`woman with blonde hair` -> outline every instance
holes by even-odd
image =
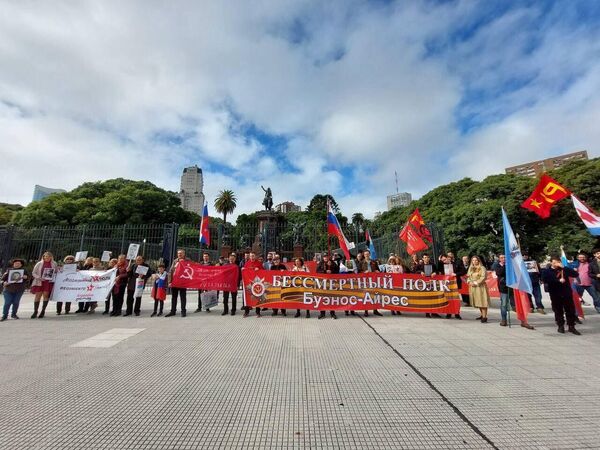
[[[471,264],[467,273],[467,280],[469,287],[469,293],[471,301],[473,307],[479,308],[481,314],[478,319],[483,323],[487,323],[487,314],[490,298],[486,282],[487,272],[485,267],[478,256],[473,256],[471,259]]]
[[[32,319],[44,317],[46,308],[48,304],[51,292],[53,287],[57,266],[56,262],[54,261],[52,253],[46,251],[42,256],[41,260],[37,262],[33,269],[32,274],[33,281],[31,288],[31,293],[35,295],[34,300],[34,312],[31,317]],[[38,315],[39,307],[39,302],[43,299],[42,311]]]

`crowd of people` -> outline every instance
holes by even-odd
[[[187,316],[187,289],[170,286],[179,263],[188,259],[181,248],[168,270],[164,264],[158,264],[155,270],[151,269],[142,255],[129,262],[123,254],[104,263],[99,258],[89,257],[78,264],[73,255],[67,255],[59,266],[50,252],[45,252],[29,274],[22,259],[13,259],[8,270],[2,276],[4,303],[1,321],[5,321],[9,316],[16,320],[21,297],[29,284],[34,298],[34,310],[30,319],[44,319],[51,296],[56,273],[68,265],[76,265],[76,270],[104,271],[112,268],[116,269],[115,283],[104,303],[103,315],[118,316],[140,315],[142,298],[147,282],[151,283],[150,296],[154,303],[152,317],[163,315],[165,302],[170,289],[171,301],[169,312],[164,317],[176,316],[179,303],[181,317]],[[347,260],[337,252],[330,256],[327,252],[315,258],[316,272],[325,274],[378,272],[419,274],[425,277],[441,274],[455,276],[464,304],[479,309],[481,315],[476,319],[487,324],[490,295],[488,284],[488,271],[492,270],[500,295],[501,326],[507,326],[509,310],[515,310],[515,298],[506,282],[506,256],[501,254],[487,268],[485,261],[478,256],[463,256],[457,261],[452,251],[442,255],[434,262],[429,255],[414,256],[407,262],[397,255],[391,253],[385,264],[371,258],[369,249],[357,252],[354,258]],[[574,300],[584,302],[583,296],[586,292],[591,298],[596,311],[600,314],[600,249],[595,249],[591,258],[584,252],[579,253],[576,260],[565,265],[560,257],[553,256],[541,266],[523,254],[533,287],[529,300],[530,312],[546,313],[542,300],[542,285],[549,294],[559,333],[565,333],[565,322],[569,332],[578,335],[575,325],[579,320],[576,313]],[[281,271],[290,270],[276,252],[269,252],[265,258],[248,250],[240,259],[235,252],[214,262],[208,252],[203,253],[200,265],[234,265],[237,269],[237,285],[241,286],[242,270],[262,270]],[[237,315],[237,292],[223,292],[223,315]],[[96,302],[79,302],[75,314],[93,314],[99,306]],[[71,303],[56,299],[56,315],[71,314]],[[295,258],[291,271],[310,272],[303,258]],[[329,312],[330,318],[337,319],[336,312],[320,310],[318,318],[323,319]],[[195,312],[202,312],[202,291],[198,291],[198,306]],[[287,315],[286,309],[272,309],[271,315]],[[243,317],[249,317],[251,307],[243,306]],[[441,317],[435,313],[424,313],[427,318]],[[257,307],[254,312],[260,318],[264,311]],[[357,315],[354,310],[346,310],[345,315]],[[525,320],[520,326],[533,329]],[[375,309],[370,312],[379,317],[382,313]],[[302,313],[298,308],[294,317],[300,317]],[[401,315],[401,311],[391,311],[391,315]],[[461,286],[465,281],[468,285],[468,291]],[[310,317],[310,310],[305,310],[306,318]],[[456,319],[462,319],[460,314],[455,314]],[[368,316],[370,311],[365,310],[363,315]]]

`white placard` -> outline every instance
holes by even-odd
[[[126,258],[128,260],[134,260],[138,255],[140,244],[130,243],[132,244],[129,244],[128,250]]]
[[[114,284],[116,275],[116,269],[112,269],[107,271],[81,271],[70,273],[64,271],[57,274],[54,287],[52,293],[51,300],[55,301],[74,302],[104,302]]]
[[[24,269],[9,269],[8,274],[8,278],[7,280],[8,284],[12,284],[23,283],[24,279],[23,280],[24,274]]]
[[[454,271],[453,266],[452,264],[444,264],[444,274],[447,275],[454,275]]]
[[[149,267],[147,266],[138,265],[135,272],[136,274],[145,275],[146,275],[149,269]]]
[[[424,269],[423,271],[426,276],[431,276],[433,272],[433,266],[430,264],[426,264],[424,265]]]
[[[62,267],[62,272],[65,273],[73,273],[77,272],[77,264],[64,264]]]
[[[201,295],[202,307],[207,309],[209,308],[216,307],[218,304],[217,290],[212,290],[214,291],[210,291],[202,292]]]
[[[76,253],[75,257],[75,261],[85,261],[86,257],[87,259],[88,251],[80,251]]]
[[[108,251],[103,251],[101,258],[101,262],[109,262],[111,258],[112,252]]]

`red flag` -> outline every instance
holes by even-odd
[[[530,310],[530,305],[529,298],[527,295],[527,293],[517,289],[513,290],[515,297],[515,303],[517,318],[519,320],[522,322],[527,323],[527,317]]]
[[[429,230],[425,225],[425,223],[417,207],[409,218],[408,222],[412,224],[417,232],[418,236],[431,243],[433,242],[432,236]]]
[[[409,221],[401,231],[398,237],[407,244],[407,252],[411,255],[419,251],[424,250],[428,248],[427,244],[424,241],[414,229]]]
[[[523,202],[522,207],[534,212],[543,218],[548,218],[550,215],[552,206],[558,201],[570,195],[570,191],[564,187],[547,175],[543,174],[539,183],[529,198]]]

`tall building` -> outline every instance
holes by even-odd
[[[560,167],[574,160],[588,160],[588,153],[584,150],[550,158],[518,165],[506,168],[505,171],[508,174],[514,174],[532,177],[536,177],[547,171],[549,171]]]
[[[387,196],[387,206],[388,210],[392,209],[392,208],[408,206],[412,201],[412,197],[411,193],[405,192],[401,192]]]
[[[289,212],[297,212],[301,211],[301,206],[297,205],[290,201],[286,201],[277,205],[274,207],[275,211],[285,214]]]
[[[47,197],[52,194],[59,193],[65,193],[66,191],[62,189],[58,189],[50,188],[39,185],[36,184],[34,190],[33,197],[32,201],[37,201]]]
[[[203,176],[202,171],[198,166],[194,165],[194,166],[184,168],[181,179],[181,183],[179,195],[182,208],[188,211],[201,215],[205,201],[205,197],[203,193]]]

